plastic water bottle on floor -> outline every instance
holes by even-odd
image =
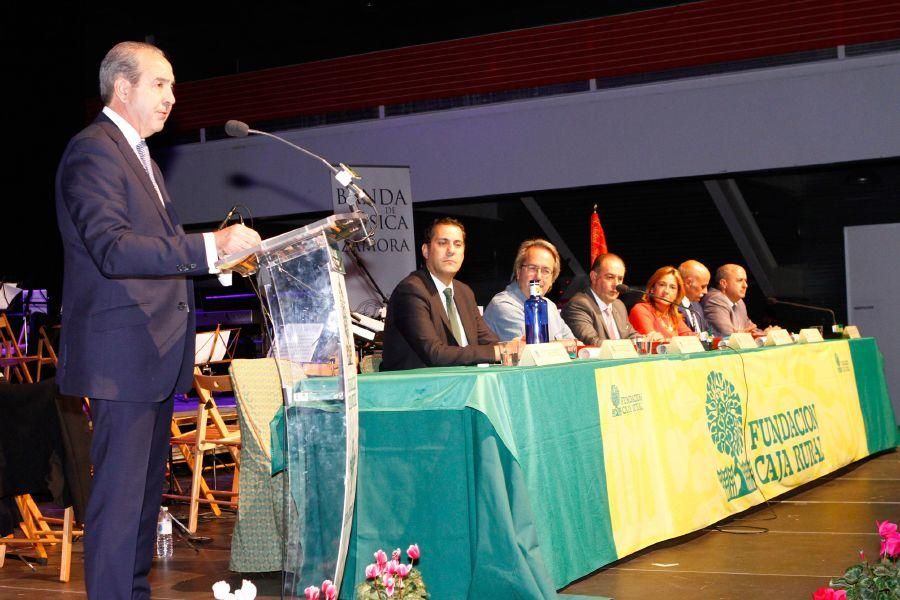
[[[169,558],[173,556],[173,547],[172,518],[165,506],[161,508],[158,519],[156,545],[156,556],[159,558]]]

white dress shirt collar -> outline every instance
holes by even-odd
[[[137,155],[136,146],[142,139],[136,129],[120,115],[108,106],[105,106],[102,111],[121,131],[130,145]]]
[[[448,288],[453,290],[453,281],[448,285],[445,284],[437,278],[434,274],[429,271],[429,273],[436,287],[443,306],[447,312],[446,298],[443,291]],[[468,346],[468,340],[458,310],[456,310],[456,318],[463,340],[458,340],[460,346]],[[454,292],[453,294],[454,302],[456,297]],[[449,320],[449,312],[448,315]]]
[[[453,289],[452,279],[450,285],[446,285],[441,281],[433,274],[429,270],[429,274],[434,282],[438,292],[442,299],[444,296],[444,289],[449,288]]]
[[[596,294],[592,288],[589,288],[592,295],[595,300],[600,308],[601,312],[605,311],[609,308],[611,308],[611,304],[606,303]]]

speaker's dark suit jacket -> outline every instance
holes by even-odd
[[[148,175],[118,127],[103,114],[71,140],[63,156],[57,175],[57,215],[64,248],[64,278],[60,362],[57,378],[63,394],[136,402],[156,402],[190,386],[193,359],[194,324],[192,283],[184,275],[208,273],[202,234],[185,235],[172,210],[161,174],[154,163],[154,175],[168,206],[164,209]]]
[[[172,209],[160,170],[153,164],[155,177],[167,206],[163,205],[149,177],[121,130],[103,114],[70,141],[61,160],[56,179],[56,208],[64,251],[64,278],[61,338],[57,379],[62,393],[92,398],[93,437],[91,451],[94,474],[86,518],[84,547],[86,587],[91,600],[145,599],[151,597],[148,580],[165,469],[174,392],[187,390],[191,380],[194,346],[193,288],[186,276],[208,272],[202,234],[185,235]]]
[[[469,345],[461,348],[453,337],[443,301],[428,270],[416,270],[399,283],[390,297],[385,325],[383,359],[380,370],[399,370],[433,366],[466,365],[495,362],[494,344],[500,341],[480,315],[474,295],[470,288],[457,280],[453,281],[454,300]]]
[[[562,318],[570,328],[577,339],[588,345],[600,346],[603,340],[611,339],[606,324],[599,306],[589,289],[575,294],[566,304],[562,310]],[[626,309],[621,300],[615,299],[611,305],[612,314],[621,339],[630,338],[639,335],[629,321]]]

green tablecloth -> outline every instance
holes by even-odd
[[[360,458],[356,509],[342,597],[352,597],[352,586],[361,580],[375,550],[401,548],[417,542],[422,550],[420,568],[434,598],[552,598],[556,589],[619,558],[613,534],[607,495],[604,449],[599,422],[597,372],[635,361],[574,361],[567,365],[521,368],[449,368],[373,374],[360,377]],[[900,442],[885,384],[881,356],[873,339],[849,342],[869,453],[895,447]],[[655,361],[692,361],[713,355],[709,353],[695,356],[644,357],[639,363],[650,372]],[[792,348],[750,350],[757,358],[774,361]],[[727,515],[710,515],[709,523]],[[839,340],[824,344],[849,344]]]

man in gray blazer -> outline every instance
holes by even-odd
[[[725,264],[718,268],[715,275],[716,288],[710,289],[708,294],[703,298],[702,304],[705,316],[714,335],[724,337],[736,332],[749,332],[755,337],[761,337],[766,335],[766,331],[759,329],[753,321],[749,318],[744,300],[748,286],[747,276],[744,268],[736,264]]]
[[[610,252],[597,257],[592,266],[590,274],[590,287],[586,290],[575,294],[563,308],[562,317],[577,339],[588,345],[598,346],[606,339],[634,338],[639,335],[629,322],[626,309],[619,296],[616,286],[623,283],[625,272],[625,265],[620,257]]]

